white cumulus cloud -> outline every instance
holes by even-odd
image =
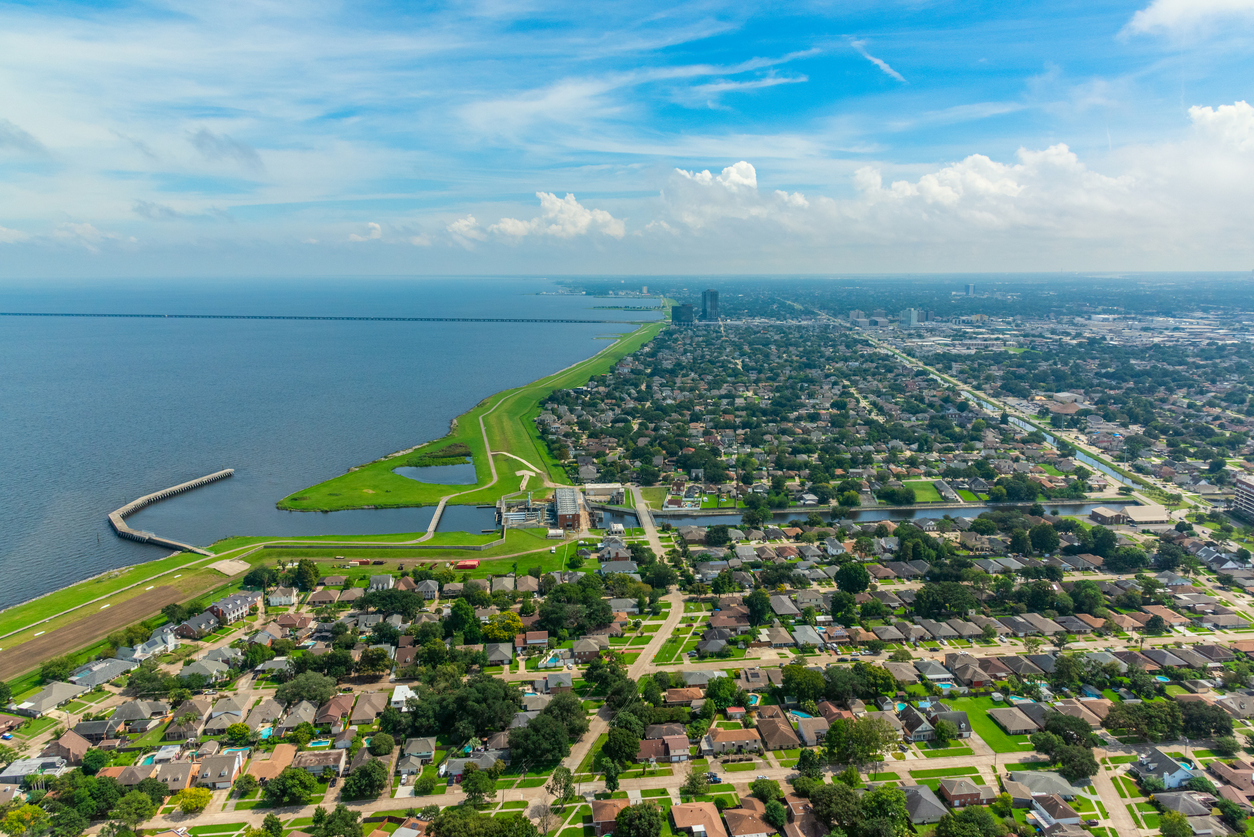
[[[446,229],[453,237],[456,242],[467,248],[473,247],[473,242],[486,240],[486,235],[473,215],[467,215],[466,217],[458,219],[447,225]]]
[[[1133,259],[1140,269],[1151,269],[1167,258],[1174,264],[1213,264],[1213,254],[1222,253],[1228,264],[1254,258],[1254,245],[1247,233],[1248,195],[1254,188],[1254,107],[1242,100],[1229,105],[1192,107],[1188,112],[1193,130],[1178,142],[1136,145],[1114,150],[1097,170],[1063,142],[1039,149],[1021,148],[1011,160],[1001,161],[979,153],[908,178],[886,176],[890,165],[864,165],[851,174],[852,195],[832,197],[764,188],[752,164],[742,161],[717,173],[675,170],[662,191],[664,213],[642,230],[645,235],[679,231],[690,248],[718,246],[723,254],[775,252],[854,255],[884,269],[951,269],[983,256],[1021,267],[1029,259],[1047,259],[1046,264],[1116,264]]]
[[[520,238],[530,235],[539,235],[567,239],[596,232],[621,240],[625,234],[625,223],[604,210],[588,208],[579,203],[573,194],[568,193],[564,198],[558,198],[554,193],[536,192],[541,205],[541,215],[528,221],[505,217],[489,228],[490,232],[513,238]]]
[[[361,235],[354,233],[349,235],[349,240],[353,242],[363,242],[375,240],[380,240],[382,237],[382,232],[380,224],[373,222],[368,222],[367,226],[368,230],[367,234]]]
[[[25,232],[0,226],[0,243],[17,243],[29,240],[31,236]]]
[[[1133,33],[1148,33],[1155,32],[1180,33],[1227,19],[1246,17],[1254,18],[1254,0],[1153,0],[1147,7],[1136,12],[1126,26],[1126,31]]]

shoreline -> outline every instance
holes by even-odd
[[[497,481],[479,473],[481,464],[486,472],[497,470],[492,457],[503,456],[511,463],[524,464],[547,481],[551,477],[566,482],[565,474],[549,470],[557,464],[549,458],[527,416],[551,390],[576,386],[612,368],[622,358],[648,343],[668,322],[664,319],[642,322],[590,356],[529,383],[492,394],[449,421],[449,434],[385,456],[318,485],[332,483],[386,462],[398,467],[397,459],[457,442],[463,435],[476,465],[477,484],[470,486],[432,486],[440,492],[428,502],[380,503],[379,498],[334,508],[301,508],[275,504],[285,511],[334,511],[367,508],[402,508],[435,505],[458,494],[458,505],[484,505],[484,492],[495,493],[491,499],[518,491],[519,477],[511,470]],[[105,602],[99,612],[134,597],[127,595],[175,572],[174,578],[208,569],[207,565],[241,549],[220,550],[216,547],[237,537],[219,539],[207,546],[208,557],[180,551],[100,572],[0,609],[0,630],[5,638],[28,633],[48,623],[48,630],[74,623],[87,613],[87,606]],[[181,601],[192,600],[210,590],[234,583],[236,576],[206,577],[194,592],[182,587]],[[262,541],[281,541],[295,548],[316,549],[326,541],[252,536]],[[97,592],[88,588],[111,578],[119,579],[118,587]],[[431,544],[427,549],[457,551],[456,545]],[[254,546],[243,550],[250,558],[255,551],[259,561],[263,551]],[[391,475],[421,489],[425,485],[398,475]],[[67,654],[78,654],[91,644],[63,650]],[[36,637],[28,635],[15,645],[5,647],[17,648]],[[14,613],[33,608],[37,611],[25,616]],[[42,660],[32,661],[31,668],[37,668]],[[483,441],[488,438],[492,456]],[[22,624],[3,624],[21,619]],[[50,601],[64,596],[65,602]]]

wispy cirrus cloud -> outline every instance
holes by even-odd
[[[46,152],[44,145],[31,134],[9,120],[0,118],[0,151],[5,149],[32,154],[41,154]]]
[[[876,66],[885,74],[903,83],[908,83],[904,76],[894,69],[885,61],[869,53],[866,48],[867,40],[852,40],[848,43],[856,52]]]
[[[215,133],[207,128],[201,128],[189,135],[189,142],[209,161],[231,160],[251,172],[262,172],[265,167],[258,152],[251,146],[235,139],[228,135]]]

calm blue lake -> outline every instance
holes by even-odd
[[[137,497],[229,466],[236,476],[151,507],[129,518],[133,526],[199,545],[232,535],[368,534],[425,531],[433,509],[347,511],[328,514],[280,512],[273,505],[285,495],[392,452],[444,435],[451,419],[493,392],[523,384],[589,357],[630,326],[598,324],[414,323],[317,321],[45,318],[0,317],[0,499],[0,608],[104,571],[162,556],[166,551],[118,539],[107,526],[106,513]],[[571,295],[538,295],[557,288],[543,279],[451,279],[278,282],[121,283],[0,285],[0,311],[36,312],[550,318],[655,320],[651,312],[594,309],[607,300]],[[491,509],[448,509],[440,530],[478,531],[492,526]]]

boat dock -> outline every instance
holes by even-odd
[[[126,524],[125,518],[152,504],[168,498],[232,476],[235,470],[229,468],[141,497],[108,514],[109,523],[119,537],[139,542],[152,544],[180,551],[191,552],[208,556],[213,554],[203,549],[159,536],[153,533],[135,529]]]

